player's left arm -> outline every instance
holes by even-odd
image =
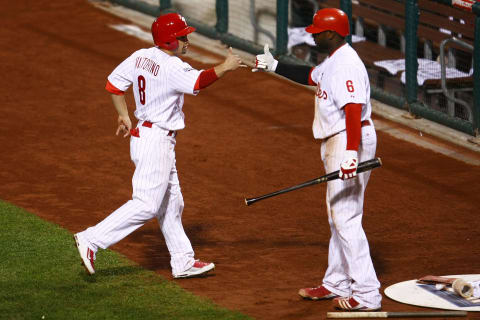
[[[129,117],[127,103],[124,95],[124,91],[120,90],[111,84],[108,80],[105,89],[111,93],[112,101],[116,110],[118,114],[118,120],[117,118],[118,126],[116,132],[116,136],[121,132],[124,138],[129,136],[132,128],[132,123]]]
[[[356,176],[358,164],[358,151],[361,139],[361,118],[363,105],[366,103],[366,89],[363,78],[359,76],[360,72],[355,72],[355,69],[350,66],[346,66],[339,69],[336,75],[332,81],[334,81],[334,94],[337,105],[342,106],[345,113],[345,124],[347,139],[347,144],[340,167],[339,173],[339,177],[344,180],[352,178]]]
[[[358,150],[360,142],[361,134],[361,117],[362,105],[357,103],[349,103],[344,106],[345,116],[346,133],[347,137],[347,143],[342,162],[340,167],[339,176],[342,180],[349,179],[355,177],[358,165]]]
[[[118,114],[118,126],[115,134],[123,133],[123,137],[128,137],[132,128],[132,123],[128,114],[128,110],[124,94],[126,90],[130,87],[132,83],[131,67],[137,53],[133,53],[115,68],[112,73],[108,76],[105,88],[107,91],[111,93],[112,101]]]

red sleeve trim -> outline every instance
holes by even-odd
[[[205,70],[201,72],[195,84],[194,90],[198,90],[203,89],[207,87],[217,80],[218,80],[218,77],[213,67],[212,69]]]
[[[309,73],[308,80],[309,85],[314,86],[318,85],[317,84],[316,81],[315,83],[311,77],[311,75],[313,71],[315,68],[316,67],[312,67]]]
[[[107,82],[105,88],[108,91],[113,94],[118,95],[124,95],[125,92],[120,90],[114,86],[107,80]]]
[[[344,106],[345,113],[345,117],[347,138],[347,143],[346,150],[351,150],[358,151],[359,146],[360,142],[361,132],[361,117],[362,105],[360,104],[350,103]]]

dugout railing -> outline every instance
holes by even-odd
[[[358,34],[373,26],[377,29],[373,36],[367,32],[362,42],[352,43],[351,35],[348,40],[357,50],[366,63],[372,83],[372,97],[395,107],[409,111],[413,116],[425,118],[476,137],[480,135],[480,3],[472,0],[298,0],[304,3],[311,3],[315,9],[325,6],[339,7],[349,15],[353,34]],[[187,18],[188,23],[197,28],[199,33],[213,39],[217,39],[235,48],[254,54],[263,53],[263,44],[269,42],[277,59],[285,62],[314,65],[316,61],[301,59],[293,55],[289,45],[289,27],[292,21],[292,0],[151,0],[107,0],[152,16],[171,11],[178,11]],[[433,64],[435,57],[441,68],[441,78],[419,83],[419,62],[431,60]],[[385,60],[390,58],[403,59],[404,69],[402,73],[392,75],[379,69],[374,60],[382,53]],[[447,79],[445,70],[457,67],[458,61],[467,61],[470,56],[473,74],[465,78]],[[450,34],[441,35],[439,29],[450,29]],[[398,40],[392,41],[391,36],[398,34]],[[450,58],[447,65],[443,59],[446,55]],[[462,25],[465,19],[468,24]]]

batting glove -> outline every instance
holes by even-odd
[[[339,178],[343,180],[349,179],[354,177],[356,176],[358,164],[357,151],[350,150],[346,150],[344,154],[343,160],[340,167],[339,174]]]
[[[269,45],[265,43],[264,48],[264,54],[257,55],[256,57],[255,68],[251,70],[253,71],[251,72],[264,71],[268,71],[270,72],[275,71],[277,66],[278,62],[269,51]]]

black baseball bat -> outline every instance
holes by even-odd
[[[254,198],[245,198],[245,202],[247,206],[248,206],[258,201],[279,195],[285,193],[309,186],[333,180],[339,178],[339,170],[335,171],[315,179],[287,188],[280,190],[267,194]],[[375,158],[370,160],[365,161],[359,164],[357,170],[357,174],[382,166],[381,158]]]

